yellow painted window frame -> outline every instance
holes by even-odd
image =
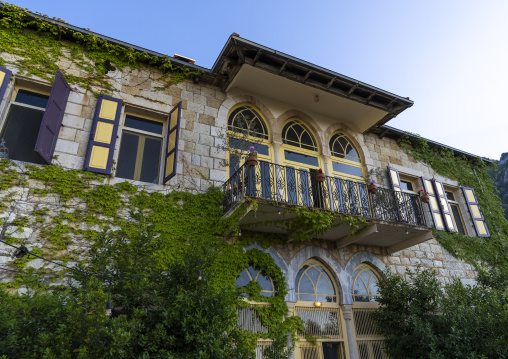
[[[351,139],[347,134],[342,131],[336,131],[331,135],[330,140],[336,134],[343,134],[347,139],[355,148],[358,154],[360,162],[358,162],[338,157],[331,155],[329,160],[328,167],[332,176],[355,181],[364,181],[364,177],[366,177],[366,169],[364,164],[365,162],[362,155],[358,149],[358,147]],[[341,163],[359,168],[362,170],[362,177],[348,174],[341,172],[334,171],[332,162],[336,162]],[[331,143],[328,143],[329,148]],[[330,151],[331,154],[331,148]]]
[[[160,119],[155,115],[146,114],[145,112],[141,113],[135,110],[131,110],[127,109],[123,114],[121,124],[121,134],[118,143],[118,149],[115,160],[117,163],[121,150],[121,144],[123,136],[125,132],[137,135],[141,138],[138,142],[138,146],[135,160],[136,162],[133,181],[140,181],[142,161],[144,149],[144,145],[146,138],[154,138],[161,139],[161,150],[158,167],[158,179],[157,184],[161,184],[163,170],[162,165],[163,161],[162,157],[165,146],[167,140],[166,136],[167,128],[167,120]],[[162,134],[160,135],[151,132],[137,129],[125,126],[125,120],[128,115],[130,115],[152,121],[163,123]],[[115,173],[116,175],[116,168]]]
[[[258,160],[269,162],[273,163],[274,162],[271,131],[268,122],[261,112],[254,106],[250,104],[246,103],[241,103],[234,106],[229,110],[227,118],[227,128],[229,128],[229,120],[232,113],[237,109],[241,107],[248,107],[254,111],[260,118],[264,123],[266,127],[267,131],[268,139],[265,139],[258,137],[248,135],[243,138],[243,135],[237,133],[232,131],[228,129],[226,133],[226,146],[227,150],[226,153],[228,164],[230,157],[230,147],[228,142],[230,138],[240,138],[243,140],[268,146],[268,156],[260,154],[258,154]],[[246,157],[247,151],[238,150],[241,154],[242,157]],[[230,171],[229,165],[227,168],[228,177],[233,176],[233,173],[229,173]],[[244,163],[240,161],[239,167]]]
[[[350,357],[347,335],[347,332],[344,318],[341,307],[337,303],[333,303],[335,306],[325,306],[325,302],[321,307],[317,308],[318,307],[303,304],[306,302],[297,302],[293,311],[293,316],[298,316],[298,310],[302,310],[326,312],[327,307],[332,312],[336,312],[338,315],[339,333],[341,334],[337,337],[333,336],[333,337],[328,336],[319,337],[313,336],[312,341],[308,341],[305,334],[301,333],[297,333],[298,339],[295,346],[295,359],[304,359],[309,357],[302,354],[302,349],[315,349],[317,353],[316,359],[322,359],[322,346],[323,342],[329,342],[342,343],[346,358]]]
[[[370,298],[374,297],[375,299],[379,295],[372,295],[369,289],[370,283],[373,277],[377,279],[378,282],[381,277],[376,269],[366,263],[362,263],[357,266],[353,272],[354,274],[357,270],[362,269],[356,275],[353,279],[352,287],[352,291],[351,293],[353,297],[353,302],[356,303],[354,289],[355,291],[355,285],[357,280],[360,279],[364,284],[368,294],[357,294],[355,295],[362,296],[367,296]],[[372,272],[368,283],[364,282],[363,278],[360,277],[361,273],[366,272],[370,272],[368,271]],[[372,303],[370,302],[363,302],[357,301],[360,303]]]
[[[322,268],[331,280],[331,284],[335,290],[335,294],[336,300],[335,302],[322,302],[322,307],[334,307],[338,306],[339,298],[340,297],[339,292],[339,287],[335,281],[335,280],[330,272],[322,262],[317,259],[312,258],[305,261],[299,269],[297,273],[298,274],[300,270],[303,266],[307,265],[309,266],[302,275],[297,284],[295,282],[295,295],[297,299],[297,303],[313,303],[318,301],[316,296],[325,294],[316,294],[316,283],[312,283],[314,289],[314,293],[301,293],[307,295],[314,295],[317,299],[314,301],[307,301],[299,300],[299,288],[301,280],[303,276],[309,269],[318,265]],[[309,264],[312,262],[316,262],[318,264]],[[321,272],[318,268],[314,268],[317,270]],[[319,282],[319,276],[318,279]]]
[[[316,144],[317,151],[310,150],[288,144],[283,142],[280,147],[279,152],[279,156],[282,165],[289,166],[297,168],[312,169],[316,169],[323,168],[323,164],[321,152],[318,140],[316,135],[303,121],[298,118],[293,117],[285,121],[282,127],[283,128],[291,121],[297,121],[300,125],[306,129],[313,138]],[[285,157],[285,150],[318,158],[318,166],[314,166],[299,162],[288,160]]]

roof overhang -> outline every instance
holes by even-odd
[[[396,95],[335,72],[323,68],[283,53],[241,38],[234,33],[229,39],[214,65],[211,74],[214,78],[213,83],[221,86],[224,91],[231,92],[238,90],[272,99],[284,103],[289,104],[301,110],[324,115],[345,123],[357,129],[361,132],[365,132],[374,127],[382,125],[406,109],[413,105],[413,101]],[[316,103],[316,94],[319,99]]]

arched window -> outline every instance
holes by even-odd
[[[297,274],[295,284],[297,300],[302,301],[325,302],[337,302],[337,296],[334,282],[328,272],[320,263],[315,260],[309,260],[302,266]]]
[[[241,104],[231,108],[228,118],[228,143],[229,175],[232,176],[244,163],[245,155],[253,145],[258,153],[258,158],[261,162],[261,169],[263,172],[263,178],[267,177],[266,172],[269,170],[268,163],[273,162],[272,153],[269,138],[269,131],[265,120],[257,109],[251,105],[247,104]],[[268,196],[268,194],[264,193],[262,194]]]
[[[379,277],[373,268],[372,268],[366,264],[362,264],[357,267],[353,275],[354,279],[353,286],[353,300],[356,302],[376,302],[377,297],[379,296],[377,283],[379,279]]]
[[[359,152],[353,143],[348,137],[347,135],[342,132],[337,132],[332,135],[329,143],[330,153],[331,151],[332,169],[335,175],[341,177],[349,177],[357,180],[363,177],[363,172],[362,163]]]
[[[361,161],[358,152],[356,148],[348,137],[342,132],[338,132],[333,135],[330,141],[330,149],[332,156],[349,160],[354,161],[360,163]]]
[[[297,120],[294,119],[287,122],[283,128],[282,133],[282,137],[283,143],[293,146],[302,148],[308,150],[314,151],[318,151],[317,144],[316,140],[311,132],[307,127]]]
[[[247,105],[241,105],[233,110],[230,114],[228,120],[228,130],[233,132],[240,133],[244,135],[268,140],[268,130],[266,125],[260,114],[251,106]]]
[[[240,288],[245,286],[252,281],[256,281],[261,286],[261,290],[260,294],[266,297],[273,297],[276,293],[275,286],[273,281],[265,272],[251,266],[242,271],[240,275],[236,280],[236,286]]]

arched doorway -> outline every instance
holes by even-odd
[[[383,359],[388,358],[383,349],[384,338],[378,334],[373,320],[369,314],[378,308],[377,297],[379,296],[377,284],[380,278],[379,273],[367,263],[361,263],[355,270],[353,274],[353,284],[352,288],[353,304],[353,321],[357,358],[362,359]]]
[[[278,177],[285,179],[285,192],[282,200],[291,203],[308,207],[322,207],[323,203],[321,193],[317,184],[316,178],[316,174],[322,166],[318,144],[314,135],[310,128],[297,118],[291,118],[284,124],[282,132],[282,140],[283,144],[280,150],[280,155],[281,161],[284,166],[279,172]]]
[[[338,301],[339,296],[338,287],[330,272],[321,262],[313,258],[303,263],[295,278],[295,293],[297,301],[294,310],[294,315],[299,316],[304,322],[304,332],[298,333],[299,339],[295,349],[295,359],[301,359],[313,358],[326,359],[348,358],[348,350],[345,325]]]

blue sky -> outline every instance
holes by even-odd
[[[239,33],[242,37],[411,99],[415,102],[414,106],[387,124],[477,155],[498,159],[502,152],[508,152],[508,119],[506,107],[508,93],[508,1],[497,0],[398,1],[392,0],[280,1],[164,1],[160,0],[124,1],[15,0],[10,2],[53,17],[61,18],[74,25],[127,42],[169,55],[176,53],[195,59],[197,64],[210,69],[232,31]]]

